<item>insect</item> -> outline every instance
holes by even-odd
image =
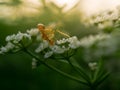
[[[43,39],[48,41],[50,45],[54,45],[55,41],[54,43],[55,39],[54,41],[55,33],[55,31],[62,35],[66,36],[67,37],[71,37],[69,35],[59,30],[53,30],[53,27],[51,26],[47,27],[46,28],[44,24],[38,24],[38,28],[42,35],[42,37]]]

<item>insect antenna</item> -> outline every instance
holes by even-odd
[[[59,30],[56,30],[56,32],[58,32],[60,34],[69,38],[71,36],[69,35],[68,34],[63,32]]]

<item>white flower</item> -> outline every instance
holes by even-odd
[[[111,37],[109,36],[111,35],[103,34],[99,34],[94,36],[92,35],[88,37],[86,37],[80,40],[80,45],[84,47],[89,47],[95,43],[97,41],[103,40]]]
[[[37,64],[37,61],[34,57],[32,60],[32,67],[33,69],[36,68]]]
[[[8,42],[12,42],[11,41],[16,44],[20,42],[22,40],[24,39],[22,38],[28,38],[26,39],[31,40],[31,36],[29,34],[25,33],[22,33],[20,32],[16,35],[14,34],[6,37],[6,41]]]
[[[27,46],[30,42],[31,44],[31,36],[29,34],[25,33],[18,32],[15,36],[15,34],[7,36],[6,39],[7,44],[3,47],[1,47],[0,51],[1,53],[5,53],[11,51],[15,51],[20,50],[21,46],[20,40],[21,42],[22,40],[22,44],[25,46]]]
[[[67,43],[69,47],[73,49],[75,49],[79,47],[80,46],[80,42],[76,36],[71,37],[66,39],[64,38],[61,40],[57,40],[57,43],[58,45]],[[70,44],[68,44],[68,43],[69,43]]]
[[[0,50],[0,54],[3,54],[2,50],[1,52]]]
[[[10,42],[9,41],[5,47],[9,50],[13,49],[15,46],[15,45]]]
[[[104,28],[113,26],[113,21],[106,21],[103,23],[99,23],[98,26],[100,29],[104,29]]]
[[[10,51],[11,50],[15,48],[15,45],[10,42],[9,41],[5,47],[1,47],[0,50],[1,53],[5,53]]]
[[[79,47],[80,46],[80,42],[76,36],[74,36],[68,39],[69,45],[70,48],[75,49]]]
[[[14,40],[16,36],[14,33],[13,35],[7,36],[6,39],[7,42]]]
[[[7,51],[9,50],[5,47],[2,47],[0,48],[1,50],[0,49],[1,53],[9,52]]]
[[[20,41],[24,38],[26,38],[30,40],[31,40],[31,36],[29,34],[25,33],[23,33],[19,32],[16,36],[14,40],[19,42]]]
[[[55,45],[51,47],[51,50],[55,53],[59,54],[63,53],[69,49],[64,47],[66,46],[59,47],[61,46],[59,46]]]
[[[109,38],[105,40],[103,40],[97,43],[97,48],[94,53],[96,56],[105,55],[109,55],[115,53],[115,51],[117,51],[119,47],[118,42],[119,41],[115,39],[117,38],[112,37],[110,38]]]
[[[67,39],[63,38],[62,40],[57,40],[56,43],[59,44],[63,44],[67,42]]]
[[[48,46],[49,48],[49,43],[45,40],[42,42],[41,42],[39,46],[37,47],[39,48],[36,48],[35,52],[38,53],[47,48]]]
[[[53,55],[53,52],[51,51],[47,52],[46,52],[44,56],[44,58],[48,58]]]
[[[93,70],[97,69],[97,63],[95,62],[91,62],[87,64],[89,65],[87,66],[89,66],[91,70]]]
[[[28,31],[26,32],[32,36],[37,36],[39,32],[39,31],[36,27],[35,29],[27,30]]]

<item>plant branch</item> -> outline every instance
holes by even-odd
[[[92,84],[91,83],[89,80],[89,77],[85,74],[87,73],[84,73],[83,69],[82,71],[80,67],[78,71],[78,67],[77,69],[73,64],[70,59],[67,60],[68,62],[75,71],[79,73],[80,76],[88,82],[88,84]]]
[[[70,79],[78,82],[84,85],[89,86],[87,83],[75,77],[64,72],[51,65],[46,63],[43,61],[38,58],[40,57],[38,57],[31,52],[29,51],[25,48],[24,51],[25,52],[36,59],[37,60],[41,61],[39,62],[41,63],[52,70],[55,71],[60,74]]]

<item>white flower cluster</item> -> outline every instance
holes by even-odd
[[[37,36],[39,34],[39,30],[37,28],[33,28],[35,29],[27,30],[27,33],[32,36]]]
[[[102,11],[102,12],[95,15],[93,15],[90,17],[89,17],[88,21],[90,25],[96,25],[99,27],[97,28],[103,29],[109,27],[115,27],[119,26],[120,19],[119,10],[118,8],[113,8],[115,9],[109,10]]]
[[[94,44],[95,42],[99,41],[110,38],[110,35],[104,34],[100,34],[96,35],[92,35],[88,37],[86,37],[80,40],[80,45],[84,47],[88,48]]]
[[[3,47],[3,45],[0,49],[0,54],[6,53],[15,48],[15,45],[10,42],[9,41],[6,45],[6,46]]]
[[[13,51],[13,52],[18,50],[23,47],[22,46],[21,44],[24,44],[22,45],[27,46],[32,40],[31,36],[34,36],[38,34],[39,33],[37,29],[32,29],[28,31],[26,32],[28,33],[23,33],[19,32],[16,34],[11,35],[7,36],[5,40],[6,40],[7,44],[6,45],[1,47],[0,50],[0,54],[3,54],[8,52]]]
[[[11,35],[6,37],[6,41],[9,42],[13,42],[11,43],[17,44],[25,38],[29,39],[30,40],[31,40],[31,36],[29,34],[25,33],[23,33],[19,32],[19,33],[15,35],[16,34]]]
[[[117,38],[111,35],[112,36],[108,38],[97,43],[96,45],[97,49],[93,51],[95,52],[93,54],[98,57],[104,55],[110,55],[114,54],[118,49],[119,51],[119,46],[120,42],[119,44],[118,39],[120,37],[117,37]]]
[[[64,46],[61,46],[55,45],[49,48],[54,52],[54,53],[61,54],[70,49]]]
[[[42,36],[37,28],[32,28],[34,29],[27,30],[27,33],[37,41],[38,41],[38,42],[42,40]]]
[[[75,49],[79,47],[80,47],[81,42],[80,42],[76,36],[72,36],[74,37],[71,37],[68,39],[69,45],[70,48]]]
[[[117,37],[111,34],[99,34],[101,35],[96,35],[88,37],[89,38],[84,38],[80,40],[81,44],[81,45],[84,49],[83,53],[84,57],[85,60],[87,61],[91,61],[96,60],[100,58],[102,57],[100,56],[107,56],[114,55],[119,49],[120,42],[119,44],[118,39],[119,37],[120,39],[120,37],[118,34]]]
[[[71,37],[66,39],[64,38],[61,40],[57,40],[57,43],[58,45],[68,43],[68,46],[73,49],[75,49],[79,47],[80,46],[80,42],[76,36]]]
[[[46,52],[44,56],[44,58],[48,58],[54,54],[60,54],[65,53],[65,52],[70,50],[71,49],[75,49],[79,47],[80,47],[80,42],[76,36],[75,36],[68,38],[64,38],[60,40],[57,40],[55,45],[51,46],[50,46],[48,42],[46,41],[41,42],[39,46],[38,45],[38,49],[37,47],[35,51],[37,53],[41,53],[42,51]],[[44,50],[46,49],[49,51]]]
[[[36,48],[35,52],[38,53],[39,53],[45,49],[49,47],[49,43],[45,40],[42,41],[44,42],[41,42],[39,46]]]
[[[25,33],[18,32],[17,34],[14,34],[6,37],[6,41],[7,43],[6,45],[1,47],[0,50],[0,54],[3,54],[9,52],[15,52],[20,50],[24,47],[22,46],[26,47],[29,46],[32,42],[33,40],[36,46],[37,45],[39,46],[35,48],[35,52],[38,54],[43,55],[44,58],[48,58],[52,56],[53,55],[65,55],[69,53],[69,54],[72,54],[67,56],[69,56],[73,55],[74,51],[75,50],[79,48],[79,47],[83,47],[84,49],[84,55],[86,55],[86,58],[90,56],[91,58],[93,54],[94,57],[102,56],[100,55],[106,55],[112,53],[116,51],[118,47],[118,41],[109,34],[101,34],[103,33],[96,35],[92,35],[84,38],[80,40],[75,36],[67,38],[64,38],[60,40],[58,40],[53,44],[55,45],[50,45],[49,41],[45,40],[43,40],[40,33],[38,29],[30,29],[32,30],[27,30],[27,32]],[[35,43],[34,39],[37,40],[37,37],[41,37],[39,38],[40,40],[36,42]],[[92,46],[95,45],[95,46],[93,49]]]
[[[58,45],[63,44],[64,44],[69,40],[65,38],[64,38],[60,40],[57,40],[56,42]]]

